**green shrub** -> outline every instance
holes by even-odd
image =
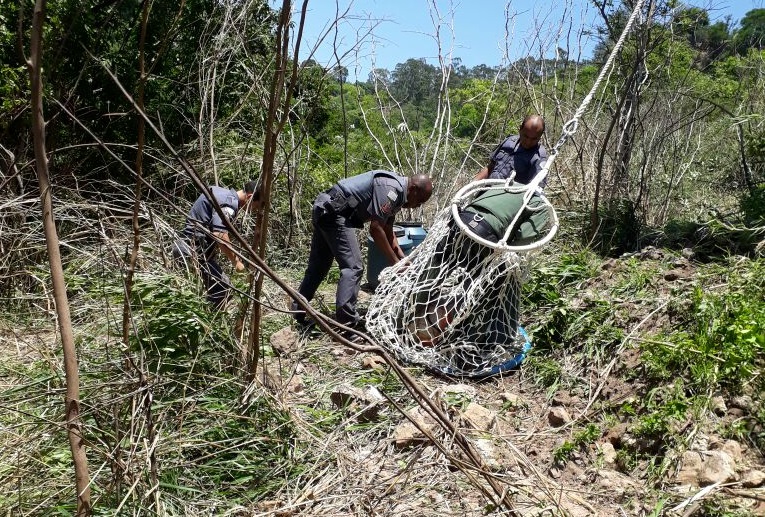
[[[603,253],[614,256],[618,256],[628,251],[632,251],[639,248],[644,226],[643,222],[637,213],[635,205],[630,199],[613,199],[610,204],[599,211],[600,223],[595,234],[595,241],[599,250]]]
[[[762,358],[765,351],[765,306],[762,302],[763,266],[757,263],[751,263],[753,268],[733,273],[727,291],[711,292],[696,288],[691,297],[684,324],[686,328],[661,337],[657,340],[643,343],[644,357],[650,376],[659,379],[669,379],[680,376],[685,378],[690,389],[697,393],[705,393],[712,385],[735,391],[755,378],[757,370],[762,367]]]
[[[135,275],[131,298],[131,306],[133,321],[133,330],[130,335],[130,346],[134,352],[142,352],[153,365],[165,370],[186,370],[190,368],[206,368],[203,364],[209,364],[211,369],[220,369],[217,365],[222,357],[227,365],[235,363],[238,352],[235,340],[230,331],[230,322],[226,321],[227,313],[213,311],[196,284],[199,279],[178,277],[171,274],[142,273]]]
[[[765,185],[760,185],[743,197],[740,202],[740,206],[746,224],[754,226],[759,226],[765,224]]]

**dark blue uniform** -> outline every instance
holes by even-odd
[[[312,209],[313,232],[307,269],[298,291],[309,302],[329,272],[333,259],[337,260],[340,272],[336,296],[336,320],[341,323],[352,325],[358,322],[360,317],[356,309],[358,293],[364,269],[360,248],[355,229],[363,227],[364,223],[374,219],[383,224],[392,224],[395,215],[406,202],[407,179],[392,172],[375,170],[342,180],[331,188],[317,196]],[[304,323],[306,317],[302,313],[295,317],[299,323]],[[298,310],[297,304],[293,303],[293,310]]]
[[[514,181],[523,184],[528,184],[541,170],[548,157],[546,149],[540,144],[531,149],[527,149],[520,145],[519,136],[511,135],[496,148],[489,158],[489,179],[507,179],[515,171],[515,177]]]
[[[211,233],[228,233],[227,228],[209,200],[203,193],[197,199],[190,210],[181,236],[173,247],[173,257],[186,266],[189,260],[196,259],[206,291],[208,301],[218,309],[223,309],[229,296],[230,279],[223,271],[216,259],[217,244]],[[233,221],[239,209],[239,200],[236,190],[213,186],[209,188],[228,220]]]

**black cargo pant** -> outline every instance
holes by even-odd
[[[356,309],[358,294],[364,269],[360,247],[356,234],[356,228],[350,225],[343,212],[335,212],[329,204],[330,195],[322,192],[315,200],[312,210],[312,219],[313,231],[307,268],[298,290],[301,296],[310,302],[330,270],[333,260],[337,260],[340,271],[336,294],[336,321],[346,325],[354,325],[361,319]],[[295,317],[298,323],[305,324],[305,312],[298,312]],[[294,301],[291,308],[295,311],[300,309]]]
[[[204,286],[208,302],[217,310],[223,310],[230,296],[230,280],[216,259],[217,245],[213,239],[205,237],[180,237],[173,246],[172,253],[177,264],[187,270],[193,268],[198,270]]]

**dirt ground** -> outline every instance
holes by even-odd
[[[610,410],[635,401],[646,388],[628,374],[641,366],[639,340],[628,339],[670,324],[669,302],[691,288],[696,272],[693,263],[681,257],[666,256],[661,250],[648,249],[637,258],[657,272],[644,301],[614,299],[614,317],[620,320],[627,336],[612,353],[580,372],[582,365],[564,354],[556,358],[562,369],[585,380],[581,389],[541,388],[523,365],[517,370],[479,382],[418,372],[416,378],[424,391],[444,409],[460,435],[465,436],[481,456],[481,464],[457,468],[464,455],[456,444],[460,441],[426,417],[420,423],[432,433],[432,442],[414,428],[409,441],[402,441],[400,430],[408,421],[387,401],[380,402],[375,424],[360,425],[361,406],[374,404],[361,395],[339,424],[332,447],[337,457],[337,468],[316,479],[311,504],[276,502],[263,514],[302,515],[482,515],[493,512],[509,515],[625,516],[692,515],[765,515],[765,462],[754,444],[723,438],[717,430],[747,416],[729,400],[724,410],[710,405],[702,420],[689,420],[677,431],[681,444],[668,451],[652,443],[640,444],[631,433],[630,422],[609,418]],[[285,328],[282,336],[294,349],[269,367],[282,373],[282,393],[286,407],[317,404],[343,382],[335,368],[330,371],[302,358],[306,350],[317,347],[350,370],[390,373],[389,367],[375,355],[355,352],[325,336],[300,336]],[[618,279],[625,258],[604,261],[600,275],[587,281],[574,304],[586,305],[595,292],[601,297]],[[649,454],[656,447],[653,463],[642,458],[632,461],[627,451],[641,450]],[[577,437],[592,423],[598,434],[584,441]],[[486,479],[495,479],[506,504],[502,504]],[[406,407],[416,417],[418,409],[412,400]],[[701,458],[699,465],[690,465],[691,453]],[[569,447],[565,462],[555,457]],[[333,294],[329,285],[323,295],[331,300]],[[360,304],[369,303],[369,295],[362,294]],[[715,470],[720,459],[726,464]]]

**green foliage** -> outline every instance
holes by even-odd
[[[441,75],[439,70],[432,65],[427,64],[424,59],[408,59],[407,61],[397,64],[391,75],[392,81],[392,91],[395,97],[401,102],[408,102],[415,106],[423,106],[426,102],[430,102],[433,97],[433,92],[438,90]]]
[[[624,273],[621,276],[622,280],[618,284],[614,286],[614,290],[617,295],[624,296],[639,296],[644,295],[646,290],[653,285],[657,277],[657,273],[654,267],[634,257],[630,257],[621,261],[621,265],[624,269]]]
[[[137,333],[131,336],[133,345],[166,360],[192,356],[199,354],[203,357],[233,351],[233,339],[225,331],[227,324],[221,320],[225,314],[212,311],[205,299],[188,285],[169,275],[149,275],[139,274],[134,276],[133,297],[133,311]]]
[[[675,15],[671,26],[676,35],[685,38],[691,47],[700,53],[702,64],[714,59],[725,51],[730,38],[730,28],[727,21],[722,21],[711,24],[707,10],[696,7],[679,8]]]
[[[577,448],[573,443],[568,441],[564,441],[564,443],[554,449],[553,454],[553,460],[558,464],[565,464],[569,460],[571,456],[577,449]]]
[[[700,502],[699,508],[694,510],[694,516],[703,517],[751,517],[756,514],[749,509],[741,507],[728,499],[715,495],[713,495],[707,498],[703,498]]]
[[[565,252],[556,256],[556,261],[549,261],[534,268],[531,279],[524,285],[523,296],[524,310],[541,318],[533,332],[535,350],[542,353],[559,348],[570,342],[579,338],[596,338],[604,331],[609,332],[603,324],[609,310],[608,306],[594,301],[591,310],[583,311],[580,307],[574,309],[572,299],[567,295],[576,293],[587,280],[596,275],[599,259],[587,249],[573,252]]]
[[[498,119],[501,115],[497,112],[499,107],[494,96],[501,94],[493,90],[493,84],[491,80],[485,79],[470,79],[463,82],[460,87],[450,90],[450,100],[455,109],[452,130],[455,136],[462,138],[471,138],[478,133],[488,140],[487,132],[492,131],[494,125],[490,121]],[[484,122],[484,117],[488,118],[480,134],[479,129]]]
[[[607,206],[602,208],[599,214],[600,222],[596,232],[596,240],[598,248],[603,252],[612,256],[617,256],[628,251],[633,251],[638,248],[644,224],[639,216],[634,203],[629,199],[621,198],[612,200]]]
[[[28,79],[26,74],[26,70],[22,67],[11,67],[4,64],[0,64],[0,116],[0,131],[6,131],[10,123],[10,119],[22,108],[26,105],[25,97],[29,97]]]
[[[700,394],[715,386],[734,392],[758,377],[756,373],[762,366],[762,358],[765,351],[765,306],[762,302],[765,272],[760,261],[752,262],[747,261],[730,271],[726,291],[707,291],[697,288],[684,312],[684,330],[663,336],[658,340],[647,342],[643,345],[644,357],[649,375],[656,379],[683,378],[689,392]]]
[[[553,458],[556,463],[561,465],[566,463],[576,451],[583,450],[589,445],[596,442],[602,433],[601,429],[594,423],[588,423],[585,427],[579,430],[574,433],[571,441],[567,440],[553,451]]]
[[[655,446],[663,450],[674,437],[678,430],[677,425],[685,421],[689,407],[689,401],[684,392],[682,383],[678,382],[668,387],[664,386],[659,386],[649,391],[644,400],[642,411],[636,423],[630,430],[636,437],[661,442]]]
[[[124,96],[105,69],[114,73],[127,91],[134,96],[138,90],[139,27],[144,2],[110,2],[67,0],[47,4],[43,59],[45,98],[61,100],[76,117],[128,163],[135,162],[135,145],[138,140],[136,120]],[[145,111],[157,121],[167,139],[178,149],[196,141],[200,108],[200,78],[211,61],[201,56],[200,46],[216,37],[219,44],[225,43],[219,32],[226,21],[223,4],[209,0],[191,0],[181,3],[162,1],[153,2],[149,13],[144,52],[148,79],[145,85]],[[0,5],[0,77],[0,145],[19,153],[16,163],[26,163],[31,157],[28,147],[29,112],[20,109],[29,103],[28,77],[16,47],[17,9],[23,9],[21,42],[27,46],[33,2],[12,2],[1,0]],[[234,31],[239,47],[246,44],[246,53],[230,59],[239,66],[220,74],[227,86],[216,90],[214,109],[221,122],[233,113],[249,111],[241,104],[252,88],[252,79],[246,70],[267,71],[268,54],[271,50],[273,16],[267,2],[250,2],[246,26]],[[93,139],[83,133],[52,101],[46,105],[48,141],[58,148],[68,147],[68,152],[56,154],[56,167],[82,182],[87,179],[106,180],[133,178],[112,159],[106,160],[92,145]],[[147,147],[163,148],[151,131],[146,132]],[[156,153],[147,153],[143,165],[149,172],[155,164]],[[237,127],[247,139],[253,136],[253,127]],[[260,120],[260,116],[251,116],[247,120]],[[104,190],[106,182],[93,190]],[[220,53],[214,59],[228,58]]]
[[[697,233],[701,227],[700,223],[678,219],[670,219],[664,226],[662,230],[662,240],[661,242],[664,247],[675,249],[679,249],[696,245],[698,240]]]
[[[224,321],[225,313],[212,311],[201,291],[201,281],[195,276],[191,275],[187,278],[168,272],[138,272],[134,275],[131,296],[131,310],[133,321],[130,336],[132,351],[146,353],[165,367],[198,355],[204,360],[216,360],[222,355],[233,353],[235,347],[232,337],[225,329],[230,325]],[[124,289],[121,277],[115,277],[108,272],[92,272],[85,264],[81,269],[75,260],[69,264],[68,283],[71,301],[79,305],[106,300],[121,312]],[[82,313],[83,323],[92,321],[93,314]]]
[[[238,403],[240,395],[234,384],[225,384],[197,398],[194,410],[186,418],[185,426],[198,431],[193,442],[178,450],[178,457],[170,456],[165,460],[168,464],[162,473],[162,481],[170,492],[182,497],[185,489],[196,489],[209,495],[223,497],[231,503],[251,501],[263,495],[276,492],[286,477],[299,475],[301,467],[290,463],[296,435],[288,413],[282,411],[264,397],[253,401],[242,408]],[[189,464],[195,465],[193,472],[183,467]],[[275,467],[284,473],[279,476],[274,476]]]
[[[532,348],[531,352],[529,353],[525,362],[526,366],[533,372],[533,378],[541,385],[548,388],[552,391],[555,391],[561,383],[562,373],[562,369],[559,362],[544,356],[536,348]]]
[[[364,370],[355,372],[359,376],[353,380],[352,385],[360,388],[364,388],[368,386],[376,386],[381,392],[390,393],[395,393],[399,392],[403,389],[403,385],[398,377],[390,372],[389,369],[375,368],[368,370]]]
[[[758,128],[748,133],[745,137],[745,141],[747,157],[751,171],[751,181],[757,185],[762,190],[762,183],[765,182],[765,130]],[[765,84],[764,81],[759,84]]]
[[[757,225],[757,226],[765,224],[765,185],[761,185],[756,187],[746,195],[741,198],[741,209],[746,223],[753,226]]]
[[[747,12],[740,22],[740,27],[736,32],[734,38],[734,44],[736,51],[740,54],[745,54],[749,49],[753,48],[761,50],[765,47],[765,9],[760,8],[758,9],[753,9]]]

